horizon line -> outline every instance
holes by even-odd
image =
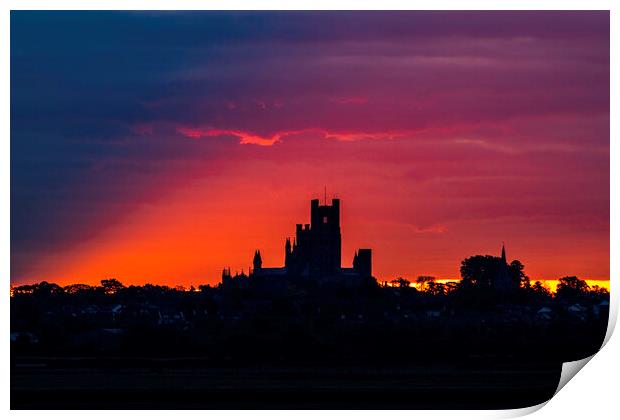
[[[216,286],[222,282],[220,281],[213,283],[209,282],[201,283],[180,284],[173,286],[158,282],[133,282],[125,283],[120,279],[113,276],[109,276],[101,279],[97,282],[76,282],[52,281],[44,280],[29,282],[25,282],[18,284],[11,284],[10,289],[26,285],[32,285],[44,282],[52,284],[57,284],[63,287],[71,285],[80,284],[91,286],[98,286],[102,280],[110,279],[114,279],[126,286],[144,286],[149,285],[176,288],[180,286],[185,287],[197,287],[207,285],[212,286]],[[530,278],[530,284],[539,281],[543,283],[552,282],[558,282],[563,277],[572,277],[570,276],[562,276],[562,277],[550,279]],[[460,282],[462,278],[437,278],[433,281],[442,283],[455,282]],[[611,279],[604,279],[582,278],[575,276],[586,282],[611,282]],[[399,277],[389,280],[381,280],[377,279],[377,284],[389,283]],[[411,284],[418,284],[417,279],[410,280]]]

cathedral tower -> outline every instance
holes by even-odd
[[[318,198],[311,201],[310,248],[310,270],[313,276],[322,276],[336,274],[340,271],[341,265],[341,242],[340,219],[340,199],[333,199],[331,205],[326,204],[320,206]]]

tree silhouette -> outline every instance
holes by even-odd
[[[590,288],[590,294],[595,297],[598,298],[604,298],[609,299],[609,292],[606,288],[598,286],[599,285],[595,285]]]
[[[104,279],[106,280],[101,280],[101,286],[104,291],[105,294],[114,294],[121,290],[125,288],[125,286],[119,281],[115,279]]]
[[[499,275],[502,262],[501,258],[489,255],[474,255],[476,256],[469,257],[462,261],[460,270],[462,281],[461,283],[464,288],[490,288]]]
[[[567,276],[559,279],[559,283],[556,290],[556,296],[560,298],[567,299],[573,299],[584,296],[588,293],[590,288],[584,280],[582,280],[575,276]]]
[[[434,282],[435,281],[435,277],[431,276],[427,276],[421,275],[423,276],[418,276],[416,282],[418,285],[421,291],[425,289],[425,285],[430,282]]]
[[[529,278],[524,272],[524,265],[518,260],[514,260],[509,264],[505,264],[503,260],[499,257],[488,255],[475,255],[462,261],[460,270],[462,279],[461,284],[464,289],[472,288],[477,289],[489,289],[493,287],[497,281],[501,279],[504,272],[511,280],[511,289],[514,290],[520,287],[529,287]]]
[[[54,283],[49,283],[44,281],[39,283],[30,285],[24,285],[16,287],[12,289],[14,295],[26,294],[41,295],[46,296],[57,295],[61,295],[65,292],[62,287]]]
[[[548,298],[551,297],[551,293],[549,289],[543,285],[541,281],[536,281],[532,287],[531,285],[531,291],[535,293],[536,296]]]
[[[87,293],[93,291],[93,287],[89,285],[85,284],[71,284],[73,285],[68,285],[64,287],[65,294],[66,293],[70,294]]]
[[[524,272],[524,265],[518,260],[513,260],[509,266],[509,271],[511,275],[513,282],[513,287],[530,288],[530,279]]]
[[[430,295],[437,296],[442,296],[446,294],[446,287],[444,284],[435,282],[436,281],[429,281],[426,285],[425,292],[429,293]]]
[[[392,288],[393,287],[405,288],[409,287],[411,282],[408,280],[401,277],[391,281]]]

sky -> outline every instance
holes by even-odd
[[[350,266],[355,248],[373,248],[373,273],[381,280],[430,274],[442,278],[458,278],[460,261],[473,254],[498,254],[504,241],[508,258],[521,260],[529,277],[550,280],[569,274],[591,279],[609,279],[609,12],[143,12],[11,12],[11,284],[51,281],[62,284],[91,283],[113,276],[126,284],[198,285],[218,282],[224,266],[247,271],[255,250],[260,248],[264,266],[283,266],[285,237],[294,235],[295,223],[309,223],[310,199],[339,197],[342,202],[343,266]]]

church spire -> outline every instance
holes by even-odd
[[[504,242],[502,242],[501,258],[503,262],[504,263],[506,264],[507,263]]]
[[[254,271],[260,270],[262,267],[262,259],[259,250],[256,250],[254,255],[253,262],[254,267]]]

